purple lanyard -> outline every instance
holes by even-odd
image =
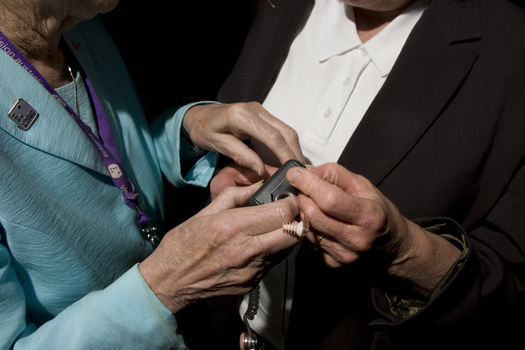
[[[87,76],[83,76],[90,98],[93,104],[98,125],[101,142],[88,126],[83,122],[75,112],[59,95],[55,90],[27,59],[10,41],[0,30],[0,40],[4,42],[4,51],[35,78],[66,110],[73,118],[91,141],[101,156],[109,172],[114,185],[122,191],[122,198],[125,204],[137,212],[136,221],[144,240],[148,240],[155,249],[158,244],[159,240],[156,234],[156,228],[154,222],[138,207],[138,195],[132,182],[126,175],[116,143],[115,139],[109,125],[106,115],[91,83]],[[8,53],[5,48],[10,50]]]

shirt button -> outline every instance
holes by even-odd
[[[364,46],[361,46],[360,49],[361,54],[364,58],[367,54],[366,50]]]
[[[348,84],[350,80],[351,79],[347,78],[343,81],[343,85],[346,85],[344,86],[348,85]]]
[[[329,109],[324,112],[324,117],[327,118],[330,116],[331,112],[331,110]]]

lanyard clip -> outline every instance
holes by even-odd
[[[143,240],[148,242],[152,245],[153,249],[157,249],[156,248],[160,242],[157,233],[157,228],[153,220],[152,220],[136,205],[135,210],[137,213],[136,221],[140,232],[143,238]]]
[[[157,235],[157,228],[154,223],[154,222],[150,220],[145,224],[139,225],[139,229],[144,241],[146,241],[150,243],[154,250],[156,249],[160,242],[160,240]]]

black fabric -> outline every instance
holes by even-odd
[[[384,302],[374,290],[382,290],[387,281],[365,264],[334,270],[322,266],[307,252],[301,252],[297,266],[297,279],[286,349],[384,349],[485,348],[496,345],[506,349],[521,348],[519,329],[524,329],[523,291],[525,287],[525,176],[523,166],[525,158],[525,15],[522,9],[505,0],[433,0],[410,35],[388,78],[350,140],[338,162],[352,171],[366,176],[410,219],[425,217],[448,217],[459,223],[466,234],[471,251],[460,271],[432,302],[414,316],[401,320],[383,316],[379,306]],[[302,23],[307,19],[313,3],[309,0],[273,0],[277,7],[273,10],[265,0],[260,0],[253,26],[236,65],[219,93],[219,100],[224,102],[264,100]]]

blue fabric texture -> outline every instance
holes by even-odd
[[[137,264],[152,252],[152,248],[143,241],[135,223],[135,212],[122,203],[120,190],[114,186],[100,157],[88,138],[60,104],[29,74],[10,58],[6,50],[0,50],[0,230],[1,237],[0,256],[0,349],[126,349],[186,349],[178,330],[176,318],[160,302],[149,288],[140,274]],[[139,206],[162,227],[164,220],[164,202],[161,169],[166,171],[167,178],[178,186],[191,185],[206,186],[213,172],[217,155],[211,152],[200,158],[184,179],[180,174],[179,152],[183,152],[179,138],[182,118],[189,105],[165,114],[157,120],[151,131],[145,119],[132,81],[116,48],[100,19],[96,18],[80,24],[63,35],[64,39],[91,81],[104,108],[122,156],[125,169],[140,193]],[[7,117],[7,113],[19,98],[24,98],[40,115],[28,132],[21,130]]]

